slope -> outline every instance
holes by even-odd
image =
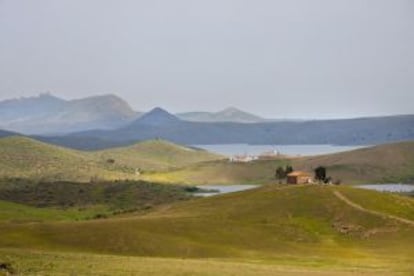
[[[204,150],[187,147],[171,143],[167,141],[157,139],[140,142],[128,147],[115,148],[96,152],[95,155],[102,160],[107,160],[111,159],[121,166],[126,166],[143,169],[144,170],[162,170],[182,167],[196,163],[201,162],[216,160],[223,158],[222,156],[208,152]]]
[[[397,183],[401,182],[414,183],[414,141],[387,144],[335,154],[302,158],[293,161],[294,168],[311,171],[318,166],[325,166],[332,177],[346,183]]]
[[[89,181],[94,178],[105,179],[137,179],[136,169],[149,170],[165,170],[204,161],[214,160],[222,157],[202,150],[198,150],[177,145],[164,141],[150,141],[142,142],[126,148],[117,148],[103,151],[89,152],[78,151],[48,144],[24,137],[14,136],[0,139],[0,177],[19,177],[49,180]]]
[[[98,175],[103,178],[121,177],[126,177],[126,174],[115,172],[110,172],[103,167],[98,165],[92,155],[78,151],[50,145],[29,138],[17,136],[14,136],[0,139],[0,176],[3,178],[7,177],[11,178],[18,177],[37,179],[48,179],[86,181],[93,177]]]
[[[124,218],[71,223],[45,223],[29,225],[1,224],[0,233],[3,237],[0,243],[1,247],[15,247],[42,250],[58,249],[68,251],[167,257],[212,258],[237,258],[260,259],[293,258],[330,263],[356,261],[362,264],[367,260],[388,258],[388,262],[407,262],[414,251],[413,227],[385,217],[375,215],[357,209],[339,200],[334,194],[339,188],[318,186],[298,187],[279,187],[275,185],[264,187],[254,190],[177,203],[143,216],[132,216]],[[381,212],[390,212],[398,202],[400,207],[414,212],[414,203],[412,199],[399,196],[383,199],[373,191],[373,195],[383,206]],[[358,195],[359,190],[343,186],[341,192],[349,190]]]

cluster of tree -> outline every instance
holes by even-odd
[[[275,178],[279,180],[279,183],[281,183],[283,179],[285,179],[289,173],[291,173],[293,171],[293,167],[289,165],[288,165],[285,167],[280,166],[276,169],[275,174]]]
[[[315,180],[316,180],[321,183],[325,183],[326,184],[331,182],[332,180],[333,179],[329,176],[328,175],[327,177],[326,168],[322,166],[318,166],[314,171],[315,173]]]

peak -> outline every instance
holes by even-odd
[[[159,107],[156,107],[154,108],[147,113],[147,114],[156,113],[163,113],[172,115],[169,113],[169,112],[164,109]]]
[[[239,109],[235,107],[229,107],[225,109],[217,113],[217,114],[221,116],[226,120],[230,121],[245,122],[257,122],[263,120],[260,117],[255,115]]]
[[[226,108],[219,112],[242,112],[241,110],[235,107],[228,107]]]
[[[179,119],[178,118],[167,111],[159,107],[157,107],[146,113],[137,120],[136,123],[142,124],[153,125],[159,125],[179,121]]]

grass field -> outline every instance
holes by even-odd
[[[413,270],[408,266],[394,267],[390,259],[377,259],[349,262],[342,262],[313,258],[300,259],[292,257],[280,258],[269,260],[232,259],[195,259],[143,257],[111,255],[76,253],[62,253],[31,250],[20,250],[0,249],[0,259],[9,264],[15,273],[21,275],[152,275],[235,275],[250,275],[254,276],[259,275],[267,276],[272,275],[344,275],[409,275]]]
[[[0,178],[14,178],[18,177],[52,181],[57,180],[78,181],[82,182],[94,179],[106,180],[127,179],[138,179],[137,169],[144,171],[165,170],[187,165],[198,162],[216,160],[223,157],[201,150],[197,150],[177,145],[161,140],[145,141],[129,147],[90,152],[77,151],[40,142],[29,138],[15,136],[0,139]]]
[[[179,169],[162,172],[156,172],[144,174],[140,178],[150,181],[154,181],[168,183],[173,183],[196,184],[200,185],[207,184],[267,184],[272,182],[276,182],[275,176],[275,169],[279,166],[284,166],[290,163],[290,161],[285,159],[280,159],[278,160],[268,160],[243,163],[230,162],[225,160],[206,162],[195,164]]]
[[[400,272],[409,275],[414,268],[411,257],[414,253],[413,227],[397,221],[358,210],[337,199],[333,192],[339,191],[355,202],[362,205],[365,191],[349,187],[298,186],[270,185],[258,189],[208,198],[195,199],[162,206],[146,214],[132,214],[119,218],[72,222],[17,223],[9,221],[0,223],[0,245],[2,258],[22,270],[41,269],[51,274],[55,271],[68,271],[69,266],[92,271],[99,265],[98,254],[108,254],[108,261],[96,270],[105,274],[106,270],[121,274],[125,270],[162,275],[170,265],[174,267],[172,273],[197,273],[208,275],[218,275],[224,271],[235,274],[243,268],[262,271],[264,275],[270,271],[294,272],[302,271],[334,273],[348,273],[354,271],[390,275]],[[365,206],[386,214],[397,214],[404,218],[412,218],[414,202],[411,198],[368,191],[376,200],[374,205]],[[180,267],[181,258],[191,259],[188,266]],[[152,265],[142,267],[133,265],[148,260]],[[118,266],[116,262],[126,262],[126,266]]]

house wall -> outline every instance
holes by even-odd
[[[296,181],[298,180],[296,176],[288,176],[287,179],[287,183],[290,184],[295,184],[299,183]]]
[[[312,178],[308,176],[288,176],[287,179],[287,183],[290,184],[305,184],[310,183],[312,182]]]

